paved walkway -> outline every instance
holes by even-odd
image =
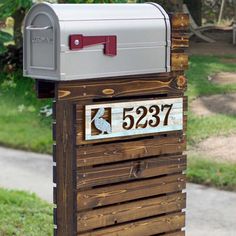
[[[187,189],[188,198],[187,201],[187,219],[186,236],[236,236],[236,193],[217,190],[213,188],[207,188],[203,186],[192,184],[188,184]],[[50,156],[21,151],[12,150],[0,147],[0,187],[25,190],[34,192],[42,198],[50,202],[52,201],[52,160]]]

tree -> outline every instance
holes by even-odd
[[[202,25],[202,1],[200,0],[184,0],[184,3],[187,5],[190,12],[192,16],[196,23],[200,26]]]
[[[31,7],[32,3],[32,1],[30,0],[13,0],[9,1],[7,0],[3,0],[1,1],[0,10],[2,14],[2,17],[6,17],[11,16],[14,18],[14,35],[13,35],[16,47],[19,48],[22,46],[22,31],[21,29],[23,20],[27,10]]]
[[[4,43],[6,43],[12,40],[12,38],[11,34],[10,34],[6,32],[0,31],[0,53],[1,55],[4,51],[5,52],[6,49],[5,48]]]

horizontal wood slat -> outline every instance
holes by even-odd
[[[80,189],[85,187],[89,187],[108,184],[113,183],[138,179],[153,177],[162,175],[167,174],[179,173],[186,169],[186,155],[177,155],[175,156],[162,156],[151,158],[146,159],[139,161],[125,162],[125,163],[109,165],[104,166],[100,167],[83,169],[79,169],[77,173],[77,188]]]
[[[181,87],[181,88],[177,85],[177,81],[178,73],[167,73],[165,74],[150,76],[146,75],[138,78],[129,77],[129,79],[110,79],[109,83],[101,79],[96,81],[82,81],[78,83],[68,82],[63,82],[58,85],[58,99],[61,100],[87,100],[92,99],[111,98],[115,98],[131,96],[143,96],[151,94],[153,95],[158,94],[174,94],[181,95],[185,91],[186,87]]]
[[[183,226],[184,228],[185,220],[185,214],[183,213],[175,213],[177,214],[172,214],[156,218],[152,218],[131,223],[123,224],[118,226],[110,227],[90,232],[91,233],[78,234],[81,236],[102,236],[106,235],[113,236],[149,236],[155,234],[181,229]]]
[[[77,149],[77,167],[81,167],[86,166],[116,162],[121,161],[129,160],[151,156],[159,155],[164,154],[168,154],[179,153],[186,149],[186,140],[180,137],[174,136],[169,136],[165,137],[161,137],[154,139],[144,139],[139,141],[121,142],[114,143],[110,144],[109,143],[101,145],[95,145],[87,147],[88,146],[79,146]]]
[[[148,134],[138,135],[128,136],[113,138],[108,138],[100,140],[90,140],[92,141],[86,140],[84,138],[84,131],[81,131],[80,133],[81,128],[80,125],[76,126],[76,145],[94,144],[103,143],[103,144],[105,143],[122,140],[127,141],[131,139],[131,140],[137,138],[159,137],[168,133],[168,135],[172,135],[181,136],[183,135],[186,129],[187,124],[186,123],[185,119],[184,117],[183,126],[183,130],[177,131],[162,132],[158,133]]]
[[[166,196],[154,198],[127,203],[122,204],[90,211],[78,213],[77,224],[78,232],[86,231],[98,228],[112,225],[126,222],[149,217],[162,214],[167,213],[178,211],[186,207],[186,203],[185,202],[186,198],[186,194],[178,193],[177,194],[173,194]]]
[[[162,236],[185,236],[185,231],[177,231],[179,232],[167,233]]]
[[[139,199],[141,198],[154,196],[160,194],[176,192],[180,191],[184,189],[186,184],[185,182],[186,178],[184,174],[179,174],[158,178],[138,181],[110,186],[102,187],[84,191],[77,193],[77,209],[78,211],[86,209],[98,207],[127,201]]]
[[[172,43],[171,47],[172,49],[187,48],[189,47],[189,35],[185,33],[172,33]]]

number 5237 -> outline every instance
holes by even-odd
[[[164,117],[163,125],[168,127],[169,115],[173,106],[173,104],[166,104],[164,105],[159,106],[157,105],[153,105],[148,108],[144,106],[138,106],[134,112],[134,108],[124,108],[123,111],[123,123],[122,125],[123,129],[128,130],[135,128],[136,129],[141,128],[145,128],[148,126],[152,127],[156,127],[160,124],[161,120],[160,115],[163,115],[160,113],[163,113]],[[132,114],[129,113],[133,112],[132,113]]]

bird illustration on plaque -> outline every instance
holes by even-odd
[[[111,132],[111,122],[109,118],[110,118],[110,109],[105,109],[104,107],[100,107],[96,112],[94,116],[91,121],[92,125],[93,123],[95,127],[99,132],[100,130],[100,134],[104,135],[106,132],[106,134],[110,134]],[[107,118],[108,120],[105,119]],[[104,116],[105,114],[105,118]],[[92,111],[93,113],[93,110]]]

